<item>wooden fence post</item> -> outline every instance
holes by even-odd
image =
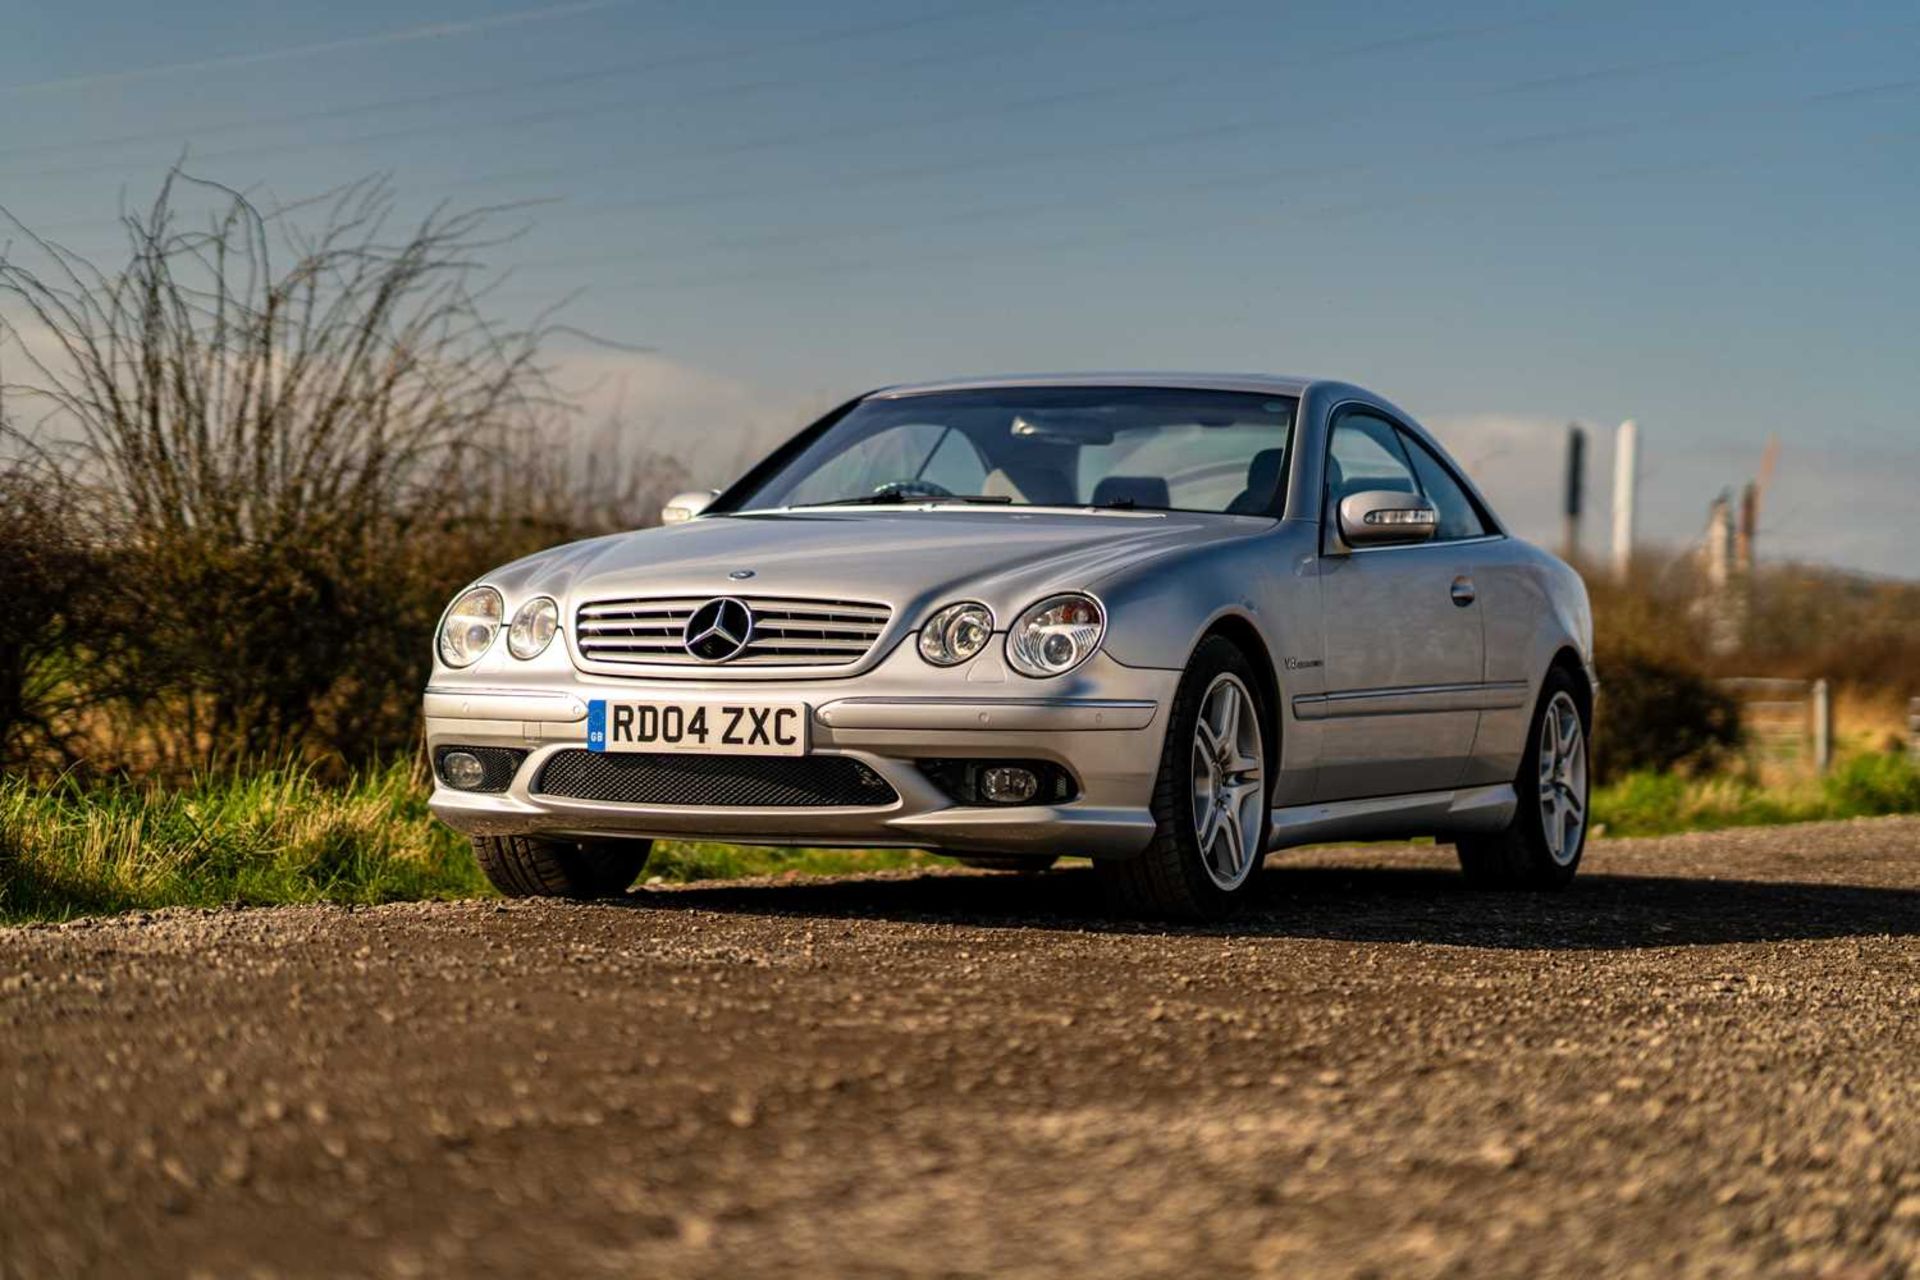
[[[1815,766],[1823,774],[1829,770],[1832,758],[1832,736],[1833,724],[1831,699],[1828,681],[1822,678],[1814,681],[1812,688],[1812,704]]]

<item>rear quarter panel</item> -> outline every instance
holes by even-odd
[[[1555,557],[1519,539],[1509,537],[1483,544],[1473,575],[1481,604],[1485,641],[1487,683],[1524,682],[1528,694],[1522,703],[1512,708],[1483,711],[1465,786],[1510,782],[1515,777],[1542,681],[1556,653],[1570,647],[1592,674],[1592,622],[1585,585],[1573,569]]]

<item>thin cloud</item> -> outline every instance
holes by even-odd
[[[467,35],[538,22],[560,19],[628,4],[632,0],[573,0],[573,2],[508,12],[470,20],[445,22],[333,40],[189,61],[91,73],[1,87],[0,95],[12,96],[98,86],[173,75],[307,58],[354,50],[381,47]]]

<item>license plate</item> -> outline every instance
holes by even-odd
[[[800,703],[760,703],[625,701],[597,699],[588,701],[588,749],[597,752],[681,752],[713,754],[800,756],[808,753],[808,706]]]

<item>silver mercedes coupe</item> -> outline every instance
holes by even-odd
[[[481,868],[508,895],[619,894],[638,878],[655,838],[930,849],[979,866],[1040,869],[1062,855],[1087,856],[1124,911],[1164,917],[1214,919],[1244,900],[1267,853],[1298,843],[1428,836],[1453,844],[1468,878],[1485,885],[1559,887],[1574,876],[1585,842],[1594,680],[1588,595],[1569,566],[1510,534],[1462,470],[1414,420],[1380,397],[1341,382],[1262,376],[1120,374],[1006,378],[891,387],[849,401],[799,433],[724,491],[676,498],[664,526],[565,545],[500,568],[461,592],[440,623],[425,706],[436,815],[471,836]]]

